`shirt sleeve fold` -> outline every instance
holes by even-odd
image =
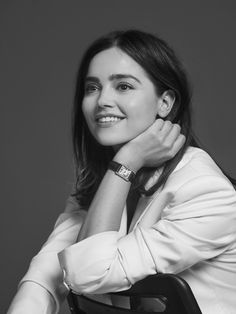
[[[109,231],[94,235],[71,246],[59,253],[60,263],[65,272],[65,281],[75,292],[95,294],[118,291],[128,289],[131,285],[147,276],[158,272],[163,273],[178,273],[201,261],[215,258],[225,251],[235,241],[236,233],[236,195],[234,189],[225,178],[214,176],[202,176],[193,179],[183,185],[177,190],[173,201],[164,208],[161,219],[150,226],[142,227],[141,223],[137,225],[135,229],[126,236],[119,237],[118,232]]]
[[[57,254],[58,252],[76,242],[77,235],[84,219],[86,212],[82,210],[78,210],[73,203],[72,197],[69,197],[65,211],[58,217],[53,231],[46,242],[42,247],[38,254],[31,260],[30,266],[27,272],[20,282],[19,287],[24,282],[29,281],[39,285],[47,290],[51,294],[55,301],[57,308],[57,313],[59,310],[60,304],[64,299],[67,292],[63,283],[62,271],[59,263]]]

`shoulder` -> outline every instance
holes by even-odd
[[[214,161],[208,153],[201,149],[193,147],[189,147],[181,160],[173,172],[168,179],[164,188],[166,190],[171,190],[175,195],[175,199],[180,197],[182,201],[184,200],[186,201],[198,196],[211,193],[218,193],[218,197],[222,197],[227,194],[233,196],[235,199],[236,195],[235,190],[231,183]]]
[[[200,175],[218,175],[222,176],[223,174],[219,167],[216,164],[212,158],[207,152],[202,149],[195,147],[190,146],[186,151],[181,160],[173,172],[174,173],[179,171],[183,173],[187,170],[190,171],[190,174],[199,176]]]
[[[199,148],[193,147],[189,147],[186,151],[181,160],[170,176],[170,180],[179,180],[181,185],[195,179],[202,177],[217,177],[221,178],[226,181],[229,182],[227,178],[223,173],[209,154],[205,151]]]
[[[217,220],[221,222],[226,219],[230,226],[232,223],[235,227],[236,215],[236,191],[229,180],[206,152],[200,149],[190,147],[176,168],[169,177],[166,183],[161,190],[157,191],[154,195],[157,204],[158,202],[165,201],[166,206],[162,213],[162,218],[168,219],[170,221],[194,218],[199,224],[203,219],[206,223],[209,219],[212,223]]]

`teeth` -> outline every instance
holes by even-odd
[[[99,118],[98,121],[103,123],[106,122],[112,122],[119,121],[122,119],[118,117],[101,117],[103,118]]]

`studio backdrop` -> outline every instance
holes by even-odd
[[[235,1],[196,1],[122,0],[118,1],[43,0],[38,1],[22,0],[0,1],[0,64],[1,148],[1,253],[1,312],[5,313],[16,291],[18,282],[27,270],[30,260],[38,251],[47,238],[58,215],[62,212],[73,181],[73,163],[71,139],[71,112],[76,71],[83,52],[90,42],[101,35],[116,29],[134,28],[155,33],[164,38],[177,52],[188,71],[193,88],[193,100],[194,130],[203,145],[227,172],[236,177],[235,121],[236,111],[235,95],[236,47],[235,37],[236,21],[236,8]],[[60,312],[65,314],[69,311],[65,309]]]

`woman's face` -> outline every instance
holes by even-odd
[[[118,48],[113,47],[97,54],[91,61],[88,71],[85,83],[85,93],[82,104],[82,110],[88,126],[91,133],[100,144],[107,146],[114,146],[126,143],[141,133],[153,123],[158,113],[158,104],[159,98],[155,90],[155,87],[141,66],[128,55]]]

